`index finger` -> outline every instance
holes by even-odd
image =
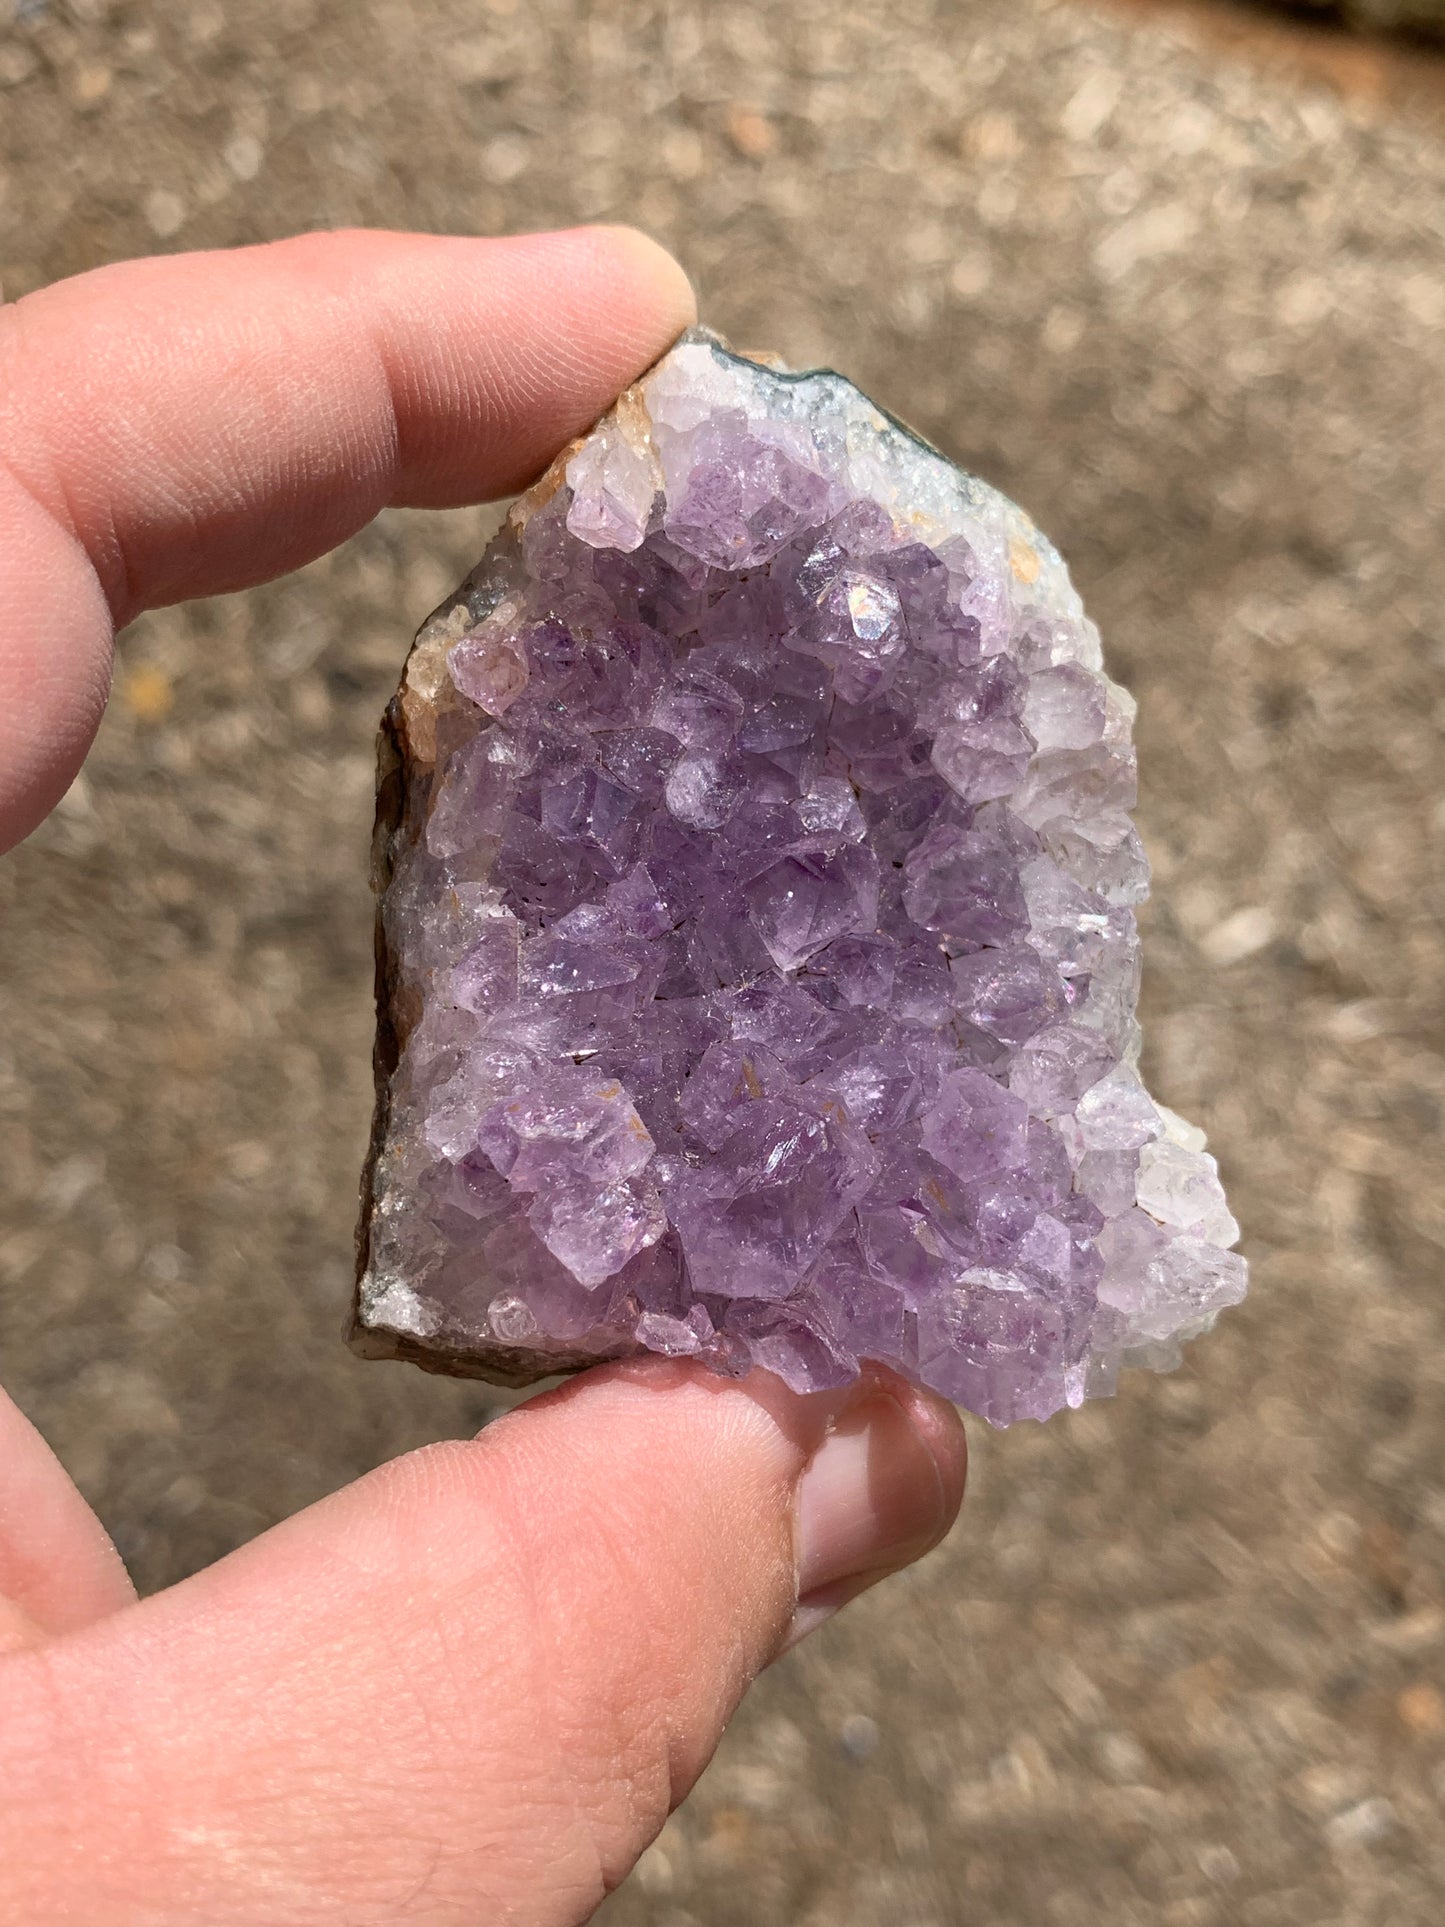
[[[245,250],[120,263],[48,288],[0,312],[0,848],[26,834],[64,792],[88,746],[105,699],[113,631],[143,607],[244,587],[298,566],[351,534],[387,503],[439,507],[506,494],[529,480],[570,436],[585,428],[693,317],[692,293],[677,263],[642,235],[626,229],[588,229],[499,240],[361,233],[319,234]]]

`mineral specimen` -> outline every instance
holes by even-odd
[[[377,1124],[366,1189],[354,1340],[363,1351],[515,1382],[638,1351],[695,1357],[722,1373],[763,1365],[799,1389],[834,1387],[877,1360],[998,1423],[1047,1414],[1111,1388],[1121,1361],[1165,1365],[1245,1289],[1236,1231],[1201,1134],[1150,1099],[1137,1076],[1138,904],[1148,868],[1128,813],[1136,797],[1130,698],[1102,673],[1099,641],[1055,552],[1016,506],[954,467],[833,373],[789,374],[691,332],[522,500],[476,572],[421,630],[384,730],[378,858],[381,911]]]

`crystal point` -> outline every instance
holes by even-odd
[[[364,1352],[517,1383],[640,1351],[695,1359],[725,1373],[763,1365],[798,1390],[838,1387],[875,1360],[999,1423],[1047,1415],[1112,1385],[1122,1362],[1164,1363],[1245,1291],[1235,1226],[1201,1136],[1151,1099],[1136,1073],[1139,950],[1133,907],[1147,893],[1148,867],[1133,824],[1132,701],[1102,673],[1099,644],[1057,555],[1019,509],[918,441],[839,376],[764,368],[693,330],[522,498],[475,573],[421,630],[384,729],[379,811],[379,1107],[365,1190],[355,1341]]]

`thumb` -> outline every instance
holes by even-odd
[[[497,1923],[552,1927],[583,1921],[625,1873],[703,1767],[746,1685],[777,1651],[862,1587],[926,1550],[949,1526],[962,1496],[965,1452],[956,1414],[891,1378],[867,1378],[847,1393],[797,1398],[764,1373],[733,1384],[687,1366],[651,1362],[598,1369],[498,1421],[477,1440],[436,1446],[389,1464],[181,1586],[44,1648],[11,1655],[0,1676],[13,1693],[0,1733],[0,1865],[23,1867],[19,1919],[103,1918],[114,1927],[175,1922]]]

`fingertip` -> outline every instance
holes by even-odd
[[[913,1562],[938,1543],[953,1522],[963,1492],[962,1428],[946,1406],[889,1375],[868,1375],[807,1465],[798,1486],[795,1510],[798,1593],[801,1606],[850,1595],[857,1582],[880,1578]]]
[[[0,1389],[0,1651],[46,1636],[75,1631],[134,1602],[135,1591],[109,1535],[46,1443],[17,1406]]]
[[[913,1428],[932,1458],[938,1475],[942,1504],[941,1525],[932,1543],[943,1537],[957,1518],[965,1494],[968,1465],[967,1435],[962,1416],[957,1407],[941,1397],[897,1381],[894,1395],[899,1395]]]
[[[669,1467],[691,1453],[711,1456],[721,1470],[746,1467],[785,1507],[808,1461],[823,1444],[841,1409],[858,1396],[857,1384],[841,1392],[800,1394],[763,1368],[739,1378],[717,1374],[695,1359],[647,1354],[598,1364],[536,1395],[480,1435],[484,1443],[504,1437],[503,1427],[532,1424],[543,1413],[567,1411],[583,1430],[583,1441],[570,1450],[585,1450],[589,1439],[602,1451],[620,1435],[634,1432],[649,1441],[645,1456],[651,1475],[666,1483]]]
[[[601,244],[615,252],[620,270],[638,293],[646,313],[654,320],[659,352],[697,320],[696,295],[688,275],[676,258],[643,230],[627,225],[602,225],[590,230]]]
[[[626,1406],[677,1441],[700,1432],[727,1436],[736,1450],[742,1428],[751,1434],[751,1451],[765,1450],[779,1475],[795,1483],[799,1588],[804,1593],[867,1572],[873,1580],[922,1556],[946,1535],[960,1511],[967,1479],[967,1439],[961,1415],[949,1401],[911,1384],[886,1368],[870,1365],[851,1384],[830,1391],[799,1393],[766,1369],[756,1368],[741,1380],[718,1376],[694,1360],[645,1356],[596,1366],[528,1403],[531,1407],[587,1402],[595,1423],[606,1429]]]
[[[0,853],[31,833],[71,787],[96,732],[109,694],[112,630],[103,592],[78,540],[0,469],[0,553],[5,559],[5,579],[0,588],[0,689],[9,699],[0,704]],[[5,620],[12,608],[17,620]]]

